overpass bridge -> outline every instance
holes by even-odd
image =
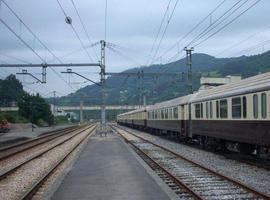
[[[68,111],[91,110],[101,110],[101,105],[85,106],[83,105],[82,107],[81,105],[77,106],[56,106],[52,104],[51,105],[51,109],[53,113],[55,110],[60,111]],[[140,105],[107,105],[106,108],[106,110],[133,110],[143,107]],[[20,109],[17,107],[0,107],[0,111],[17,111]]]

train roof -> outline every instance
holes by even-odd
[[[130,114],[133,114],[146,111],[147,110],[147,106],[145,107],[144,107],[134,110],[120,114],[117,116],[122,116]]]
[[[220,86],[213,88],[200,91],[195,95],[194,96],[191,101],[193,103],[201,101],[205,101],[214,99],[223,98],[240,95],[268,90],[270,90],[270,72],[269,72],[262,74],[251,77],[235,82]]]
[[[155,105],[148,106],[148,109],[146,109],[150,111],[153,110],[165,108],[172,107],[180,105],[187,104],[192,97],[193,96],[192,94],[190,95],[180,97],[170,100],[159,103],[153,104]]]

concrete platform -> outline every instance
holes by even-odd
[[[97,135],[91,138],[89,142],[79,158],[54,195],[52,199],[57,200],[71,200],[75,199],[84,200],[88,199],[95,200],[147,200],[145,199],[165,200],[170,199],[169,197],[140,163],[134,154],[124,142],[115,133],[111,133],[104,137]]]

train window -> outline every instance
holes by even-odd
[[[227,100],[225,99],[226,100],[221,100],[220,103],[220,118],[227,118],[228,112],[227,104]]]
[[[165,119],[168,119],[168,109],[165,109]]]
[[[210,103],[206,102],[206,118],[210,117],[209,116],[209,108],[208,104]]]
[[[243,118],[246,118],[247,116],[247,100],[245,96],[242,98],[243,114]]]
[[[199,104],[195,104],[195,116],[196,118],[200,118],[201,114],[201,105]]]
[[[214,117],[213,116],[213,112],[212,102],[212,100],[210,103],[210,118]]]
[[[216,118],[219,118],[219,101],[216,101]]]
[[[169,119],[172,119],[172,109],[170,107],[169,112]]]
[[[266,118],[267,116],[267,98],[265,93],[262,93],[261,96],[261,112],[262,118]]]
[[[254,94],[256,95],[253,95],[253,114],[254,118],[258,118],[258,95]]]
[[[203,118],[203,103],[201,103],[201,116],[199,117]]]
[[[164,110],[161,110],[161,119],[164,119]]]
[[[174,119],[178,119],[178,108],[176,107],[174,108],[173,109],[173,113]]]
[[[232,118],[241,118],[241,111],[242,113],[241,104],[241,98],[239,97],[235,98],[232,98]]]

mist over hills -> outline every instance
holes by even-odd
[[[106,103],[109,105],[121,105],[119,104],[132,105],[142,103],[142,96],[145,95],[147,104],[152,104],[161,101],[170,99],[188,94],[187,79],[186,71],[187,73],[186,59],[184,58],[175,62],[164,64],[157,64],[145,67],[134,68],[124,71],[126,73],[137,73],[143,70],[144,73],[156,73],[160,74],[171,73],[179,74],[180,72],[184,72],[184,75],[163,76],[165,75],[149,76],[146,75],[142,78],[138,79],[138,76],[112,76],[108,77],[106,83],[107,98]],[[218,58],[205,54],[197,53],[192,55],[193,81],[193,86],[196,91],[200,85],[199,83],[200,75],[212,77],[223,77],[229,75],[240,75],[244,78],[269,71],[270,71],[270,51],[261,54],[250,56],[245,56],[230,58]],[[90,85],[76,91],[76,92],[63,97],[57,98],[57,105],[78,105],[81,96],[85,96],[84,101],[85,105],[101,105],[101,95],[99,86],[94,85]],[[53,99],[48,99],[48,101],[53,102]]]

